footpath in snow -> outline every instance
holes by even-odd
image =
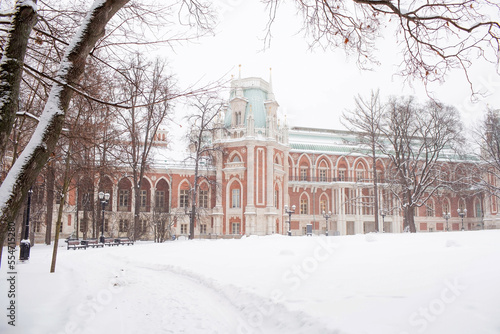
[[[38,245],[32,248],[29,262],[16,264],[15,275],[11,275],[7,264],[5,247],[0,272],[0,298],[3,314],[0,324],[0,333],[58,334],[63,333],[149,333],[350,333],[411,334],[415,333],[456,334],[492,334],[500,332],[500,231],[454,232],[407,234],[373,234],[337,237],[289,237],[278,235],[262,237],[245,237],[240,240],[181,240],[159,244],[138,242],[133,246],[127,246],[80,250],[59,249],[56,273],[49,274],[52,246]],[[11,310],[12,303],[15,307],[14,326],[9,325]]]

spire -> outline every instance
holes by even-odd
[[[238,80],[236,86],[236,97],[240,97],[242,98],[244,96],[242,87],[241,86],[241,63],[239,66],[239,71]]]
[[[269,85],[268,100],[274,101],[275,99],[274,92],[273,94],[272,79],[272,68],[268,69],[270,70]]]

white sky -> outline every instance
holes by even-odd
[[[278,19],[273,28],[273,37],[271,47],[263,52],[264,44],[262,40],[267,21],[267,13],[263,5],[256,1],[230,0],[214,0],[223,14],[215,37],[205,37],[197,43],[176,48],[177,55],[169,57],[173,69],[183,86],[201,79],[214,80],[223,76],[229,79],[231,74],[238,76],[238,65],[242,64],[242,77],[260,77],[269,80],[269,67],[272,67],[273,85],[276,98],[280,105],[280,112],[287,115],[288,125],[340,129],[339,117],[344,110],[354,108],[353,98],[358,94],[368,96],[371,90],[379,88],[383,96],[409,94],[419,96],[422,100],[426,98],[422,83],[414,82],[410,85],[403,83],[403,78],[395,75],[399,61],[396,52],[392,49],[395,42],[390,34],[377,42],[379,51],[378,60],[382,63],[371,72],[358,70],[355,56],[347,57],[342,49],[335,52],[325,52],[319,49],[309,50],[303,33],[299,32],[301,25],[301,18],[295,15],[294,7],[280,7]],[[495,64],[483,64],[478,62],[473,65],[482,71],[471,72],[476,89],[488,93],[488,98],[483,98],[478,104],[470,101],[471,91],[463,75],[458,70],[442,85],[436,84],[429,87],[432,94],[441,101],[455,106],[461,111],[462,119],[467,126],[483,114],[487,104],[493,107],[500,107],[498,95],[500,88],[500,77],[495,72],[496,68]]]

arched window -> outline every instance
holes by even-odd
[[[308,214],[308,198],[305,196],[303,196],[300,201],[300,214],[304,214],[304,215]]]
[[[435,215],[435,211],[434,202],[431,198],[426,204],[426,216],[429,217],[434,217]]]
[[[160,212],[169,212],[169,186],[166,180],[162,179],[161,178],[156,185],[155,196],[155,211]]]
[[[150,182],[146,179],[144,177],[141,183],[141,187],[139,195],[140,211],[143,212],[148,212],[150,211],[150,207],[151,187]]]
[[[359,182],[363,181],[366,179],[365,174],[365,168],[364,164],[360,162],[360,163],[357,164],[356,169],[356,181]]]
[[[327,182],[328,180],[328,166],[325,160],[322,160],[319,165],[318,172],[318,181],[321,182]]]
[[[190,187],[188,183],[189,182],[183,182],[179,190],[179,208],[188,208],[189,206],[189,191]]]
[[[241,160],[238,154],[235,154],[232,159],[232,162],[241,162]]]
[[[231,207],[234,208],[240,208],[241,206],[241,193],[239,188],[235,188],[231,190]]]
[[[130,180],[126,178],[123,178],[118,184],[118,211],[131,211],[131,190],[132,186]]]
[[[322,196],[320,200],[320,213],[326,212],[330,211],[328,209],[328,201],[326,197],[327,196]]]

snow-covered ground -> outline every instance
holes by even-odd
[[[357,333],[406,334],[416,333],[457,334],[500,333],[500,231],[403,234],[373,234],[339,237],[288,237],[284,236],[250,237],[239,240],[211,240],[177,241],[160,244],[138,242],[133,246],[107,247],[103,249],[71,250],[59,249],[56,274],[49,274],[52,247],[37,245],[31,249],[30,262],[16,265],[16,298],[7,298],[10,285],[5,248],[0,271],[1,316],[0,333],[58,334],[63,333],[112,333],[116,334],[149,333]],[[15,327],[8,325],[9,303],[15,300]]]

